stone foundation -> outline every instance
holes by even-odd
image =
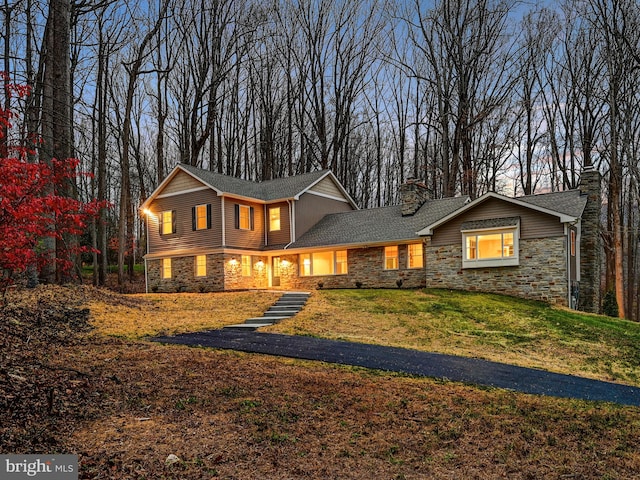
[[[428,267],[426,273],[426,287],[497,293],[543,301],[557,305],[568,306],[567,264],[565,254],[565,237],[555,237],[525,240],[521,239],[519,244],[520,265],[509,267],[495,267],[462,269],[462,244],[437,247],[430,246],[428,241],[425,251],[425,259]],[[558,259],[560,260],[545,262],[540,259]]]
[[[344,275],[337,275],[298,277],[298,255],[281,256],[281,260],[287,261],[287,268],[282,267],[281,288],[295,290],[309,290],[321,288],[331,289],[340,288],[399,288],[397,283],[401,283],[401,288],[417,288],[425,286],[425,268],[407,269],[407,245],[399,245],[399,262],[400,268],[396,270],[384,270],[384,247],[376,247],[347,250],[348,273]]]
[[[195,256],[172,257],[172,277],[168,279],[161,279],[161,259],[146,261],[148,288],[149,293],[208,292],[232,290],[279,288],[286,290],[314,290],[320,288],[400,288],[417,288],[425,286],[425,268],[407,269],[407,245],[399,245],[399,270],[384,270],[384,247],[378,247],[347,250],[348,273],[344,275],[335,275],[299,277],[298,254],[281,255],[280,285],[273,285],[270,281],[270,258],[265,256],[252,256],[252,276],[242,276],[241,255],[221,254],[207,254],[207,277],[195,277]]]

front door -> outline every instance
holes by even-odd
[[[280,257],[272,257],[272,269],[271,267],[272,275],[272,287],[279,287],[280,285],[280,267],[281,269],[280,262]]]

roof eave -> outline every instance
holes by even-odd
[[[580,217],[565,214],[542,207],[514,198],[508,197],[492,192],[489,192],[476,199],[467,203],[455,211],[430,225],[417,232],[418,236],[428,236],[433,235],[433,230],[438,227],[444,224],[468,210],[469,210],[491,198],[502,200],[523,207],[553,216],[558,217],[560,223],[574,223],[578,221]]]

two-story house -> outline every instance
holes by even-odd
[[[336,288],[390,288],[431,286],[499,292],[592,310],[598,309],[599,256],[597,225],[599,217],[599,173],[592,170],[585,172],[581,189],[515,198],[489,193],[472,201],[467,197],[431,199],[424,184],[411,180],[401,186],[402,205],[360,210],[331,171],[322,171],[262,182],[247,181],[184,165],[178,165],[142,206],[146,213],[148,242],[145,258],[147,292],[212,291],[267,288],[294,289]]]

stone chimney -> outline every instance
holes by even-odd
[[[408,178],[406,182],[400,186],[400,193],[402,209],[402,216],[408,216],[412,215],[428,200],[432,198],[427,187],[424,182],[412,178]]]
[[[587,202],[582,216],[581,225],[580,262],[579,309],[587,312],[600,313],[601,293],[601,260],[602,250],[600,228],[602,202],[601,193],[601,176],[599,171],[592,166],[586,166],[583,171],[580,178],[579,188],[582,195],[587,195]]]

